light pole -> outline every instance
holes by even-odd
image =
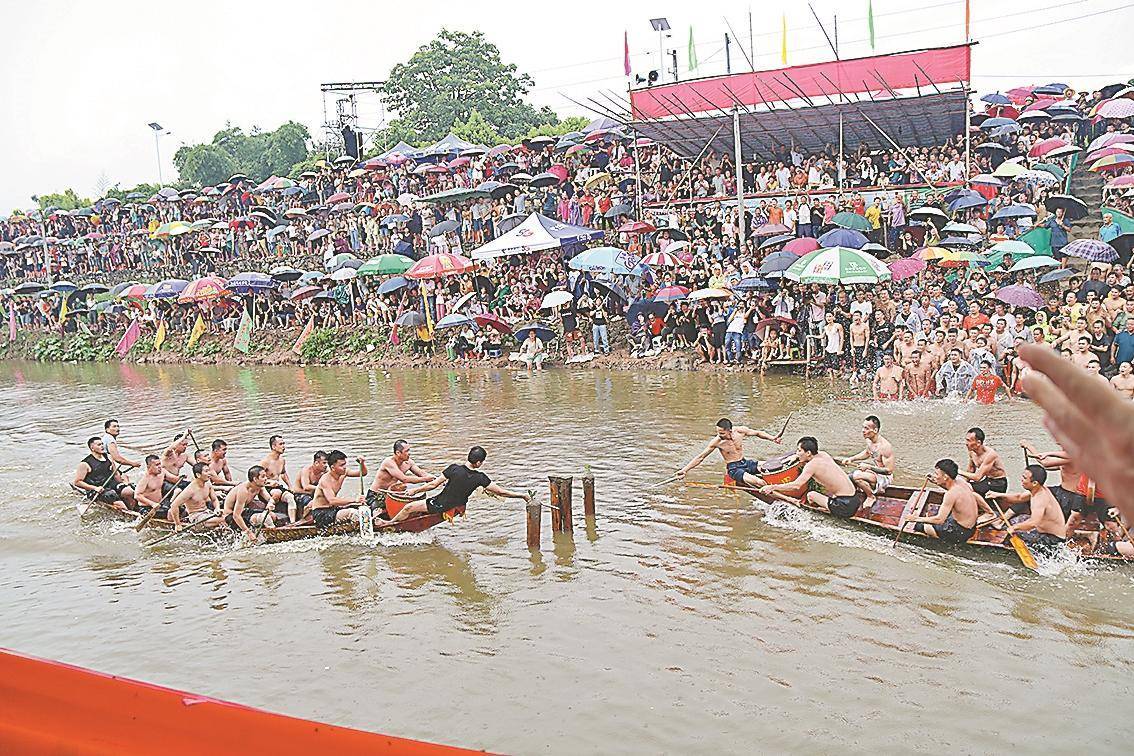
[[[159,189],[163,183],[161,166],[160,147],[160,137],[163,131],[163,127],[158,122],[150,122],[148,125],[153,132],[155,140],[155,150],[157,162],[158,183]]]
[[[663,17],[661,18],[655,18],[650,20],[653,30],[658,32],[659,36],[659,63],[658,67],[659,79],[665,70],[664,59],[664,37],[671,28],[667,19]]]

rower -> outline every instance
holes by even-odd
[[[397,513],[388,513],[386,495],[390,491],[405,491],[407,484],[418,484],[432,482],[436,476],[424,472],[411,458],[411,447],[405,439],[398,439],[393,446],[393,454],[382,461],[374,481],[366,495],[366,502],[377,516],[385,518]]]
[[[184,507],[190,526],[207,520],[205,527],[218,527],[223,525],[223,521],[215,511],[217,506],[216,495],[210,480],[210,470],[207,462],[196,462],[192,467],[193,478],[189,485],[176,495],[170,505],[170,510],[176,531],[183,529],[179,511]]]
[[[291,490],[291,482],[286,469],[286,461],[284,454],[286,447],[283,437],[279,435],[272,435],[269,440],[269,453],[259,464],[268,472],[268,485],[266,490],[271,498],[274,509],[279,513],[281,504],[286,507],[287,516],[291,522],[295,522],[297,514],[297,503]]]
[[[174,486],[183,488],[189,483],[182,478],[181,471],[189,459],[188,446],[188,439],[192,430],[186,429],[183,433],[176,435],[170,445],[166,447],[161,456],[161,463],[164,475],[164,480],[162,493],[163,497],[171,491]]]
[[[328,471],[318,480],[311,504],[311,514],[315,524],[321,530],[325,530],[337,523],[347,522],[358,523],[359,517],[357,505],[365,503],[364,497],[346,498],[338,495],[347,477],[365,476],[367,472],[364,457],[356,457],[360,469],[352,472],[347,469],[346,454],[338,450],[333,450],[327,454]]]
[[[208,462],[208,475],[211,482],[215,485],[232,485],[233,477],[227,461],[227,442],[222,439],[214,439],[211,444]]]
[[[991,492],[1003,493],[1007,491],[1008,483],[1002,461],[997,451],[985,445],[986,433],[979,427],[972,427],[966,433],[965,444],[969,458],[968,469],[959,472],[960,476],[966,479],[973,490],[978,496],[985,497]],[[978,524],[983,526],[997,517],[983,499],[978,503],[983,520]]]
[[[242,532],[251,542],[256,538],[252,533],[250,526],[274,527],[274,519],[267,507],[272,503],[265,489],[269,479],[266,471],[261,465],[254,465],[247,470],[247,482],[234,486],[225,497],[223,509],[223,520],[231,529]]]
[[[1036,551],[1050,557],[1065,542],[1066,524],[1061,508],[1053,495],[1044,485],[1048,474],[1041,465],[1032,464],[1027,466],[1021,477],[1021,484],[1026,491],[1019,493],[988,492],[987,498],[1009,506],[1030,505],[1030,512],[1026,520],[1013,526],[1017,535]],[[1003,521],[993,527],[1004,528]]]
[[[94,436],[87,440],[87,446],[90,453],[78,465],[72,483],[75,487],[87,492],[92,498],[121,511],[128,511],[135,507],[134,491],[123,478],[118,468],[106,455],[105,446],[101,438]]]
[[[865,495],[865,504],[868,508],[873,505],[877,494],[881,494],[892,483],[896,463],[894,451],[890,442],[880,435],[880,418],[871,414],[864,419],[862,427],[862,435],[867,443],[863,451],[853,456],[841,459],[839,463],[844,467],[858,462],[858,469],[851,473],[850,478],[858,489]]]
[[[479,469],[483,464],[487,455],[483,447],[475,446],[470,449],[465,464],[450,464],[438,477],[413,489],[407,489],[406,496],[415,496],[445,486],[441,493],[432,498],[412,502],[403,507],[392,519],[375,523],[376,527],[389,527],[413,515],[430,514],[442,514],[451,510],[466,507],[471,494],[480,488],[492,495],[508,498],[522,499],[527,503],[531,502],[531,495],[515,492],[493,483],[489,477]]]
[[[126,457],[122,454],[117,440],[120,432],[120,423],[115,419],[109,419],[104,424],[104,433],[102,439],[107,455],[112,462],[119,465],[124,465],[132,468],[141,467],[141,464]]]
[[[740,485],[758,487],[764,485],[764,480],[758,474],[758,461],[746,459],[744,455],[744,439],[751,436],[779,444],[781,440],[779,436],[773,436],[767,433],[744,426],[734,426],[729,418],[721,418],[716,425],[717,434],[700,454],[675,474],[682,480],[688,472],[698,466],[716,450],[726,463],[727,476]]]
[[[799,476],[794,480],[779,484],[762,486],[759,491],[766,495],[797,494],[806,490],[806,503],[838,517],[849,519],[855,516],[862,505],[863,495],[847,474],[829,454],[819,451],[818,441],[814,437],[806,436],[799,439],[797,446],[797,456],[804,464]],[[815,480],[827,493],[826,495],[812,490],[807,490],[810,480]]]
[[[326,473],[328,468],[326,452],[319,450],[314,453],[312,463],[301,470],[296,491],[294,493],[300,520],[305,520],[309,515],[309,506],[314,496],[316,487],[322,476]]]
[[[921,533],[949,544],[959,544],[967,542],[975,533],[978,510],[978,498],[964,477],[959,477],[958,465],[954,460],[946,458],[938,461],[933,471],[926,479],[946,490],[941,505],[935,515],[929,516],[909,517],[906,522],[913,523],[912,531]]]
[[[1048,471],[1057,470],[1060,474],[1060,482],[1058,486],[1052,485],[1049,489],[1059,504],[1065,519],[1070,519],[1072,512],[1082,510],[1083,498],[1078,491],[1078,484],[1081,478],[1081,474],[1075,466],[1067,452],[1061,448],[1058,452],[1039,453],[1034,446],[1026,442],[1021,442],[1021,446],[1029,457],[1038,461],[1043,468]]]
[[[1095,515],[1101,529],[1116,529],[1114,524],[1110,506],[1101,492],[1097,491],[1096,482],[1084,474],[1080,474],[1076,487],[1076,491],[1079,495],[1078,508],[1073,508],[1067,523],[1066,537],[1071,538],[1075,531],[1080,525],[1083,519]]]
[[[143,507],[152,509],[160,506],[164,497],[162,491],[165,478],[160,457],[151,453],[144,458],[145,469],[137,484],[135,491],[135,499],[139,509]],[[160,511],[155,516],[160,515]]]

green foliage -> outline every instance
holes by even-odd
[[[202,186],[213,185],[225,182],[236,170],[236,161],[219,147],[209,144],[181,147],[173,158],[182,179],[196,185]]]
[[[141,183],[135,186],[123,189],[116,185],[106,191],[105,197],[113,197],[126,202],[127,195],[134,193],[138,193],[143,195],[147,198],[157,193],[161,188],[158,184]]]
[[[33,359],[41,361],[86,362],[108,360],[113,352],[113,345],[100,339],[97,335],[80,333],[63,337],[56,335],[47,336],[36,341],[31,345],[30,355]]]
[[[79,197],[73,189],[69,188],[63,192],[41,195],[38,196],[39,209],[44,210],[49,207],[53,207],[68,211],[89,206],[93,203],[90,199]]]
[[[465,121],[454,124],[452,131],[454,135],[467,141],[489,147],[503,143],[503,139],[496,131],[474,107]]]
[[[436,38],[416,51],[407,62],[394,65],[383,88],[383,98],[387,107],[399,114],[390,131],[412,134],[419,140],[434,141],[446,135],[456,123],[466,121],[474,109],[503,137],[513,140],[543,122],[555,123],[558,119],[550,109],[544,108],[538,111],[522,99],[534,83],[530,75],[519,73],[515,64],[505,64],[497,47],[486,39],[482,32],[467,33],[442,29]]]
[[[264,133],[255,127],[249,132],[230,124],[215,134],[211,144],[184,145],[175,154],[173,160],[183,181],[200,186],[221,183],[234,173],[241,172],[258,181],[273,175],[291,175],[296,165],[308,160],[310,135],[305,125],[289,120],[274,131]]]
[[[339,348],[337,333],[334,329],[314,329],[301,348],[301,357],[305,362],[316,363],[328,363],[337,355]]]
[[[544,123],[536,127],[532,128],[523,136],[528,139],[538,136],[550,136],[555,137],[572,132],[581,131],[590,121],[587,117],[571,116],[553,123]]]

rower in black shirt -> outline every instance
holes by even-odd
[[[133,489],[122,476],[119,469],[106,454],[105,446],[101,438],[96,436],[88,439],[87,444],[90,454],[79,463],[72,484],[75,488],[87,492],[88,496],[114,508],[127,511],[135,506]]]
[[[426,513],[438,514],[467,505],[469,497],[479,488],[484,488],[486,492],[500,497],[523,499],[526,503],[531,501],[530,495],[513,492],[493,483],[488,476],[479,469],[486,458],[486,451],[480,445],[470,448],[466,464],[450,464],[435,480],[404,492],[409,496],[430,491],[444,485],[442,492],[433,498],[416,501],[403,507],[394,518],[388,521],[376,521],[375,526],[379,528],[391,526],[409,517]]]

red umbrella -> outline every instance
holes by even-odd
[[[1041,157],[1051,151],[1060,147],[1066,147],[1070,143],[1060,138],[1050,138],[1037,142],[1028,152],[1029,157]]]
[[[666,302],[679,300],[687,298],[690,292],[688,288],[681,286],[669,286],[661,289],[653,296],[654,301],[659,301]]]
[[[913,257],[909,258],[903,258],[895,261],[888,266],[890,270],[893,281],[899,281],[914,277],[919,273],[927,268],[928,264],[923,260]]]
[[[624,224],[617,229],[617,233],[624,233],[635,234],[648,233],[657,229],[654,226],[643,221],[632,221]]]
[[[323,290],[320,286],[307,286],[299,289],[292,293],[290,297],[291,301],[300,301],[312,297]]]
[[[347,193],[343,192],[337,192],[326,199],[326,204],[331,205],[350,200],[351,196]]]
[[[441,253],[428,256],[419,260],[403,275],[408,279],[426,279],[439,278],[443,276],[460,274],[470,271],[473,265],[472,261],[462,256],[449,253]]]
[[[471,162],[470,158],[466,157],[459,157],[448,163],[449,168],[458,168],[466,166],[470,164]]]
[[[1024,86],[1015,88],[1005,93],[1013,102],[1022,105],[1027,99],[1033,95],[1034,89],[1037,88],[1034,85],[1030,86]]]
[[[229,224],[230,228],[237,230],[244,228],[254,228],[256,224],[255,221],[247,217],[239,217],[230,221]]]
[[[1122,155],[1129,156],[1133,153],[1129,150],[1125,150],[1117,146],[1108,146],[1097,149],[1088,154],[1084,157],[1085,162],[1091,162],[1106,157],[1114,155]]]
[[[561,183],[568,181],[569,174],[568,169],[563,164],[555,164],[550,167],[547,172],[557,177]]]
[[[809,237],[801,237],[789,241],[782,247],[782,251],[786,251],[799,256],[806,254],[820,248],[820,244],[815,238]]]
[[[508,334],[512,333],[512,327],[505,321],[495,314],[479,314],[474,316],[475,322],[482,327],[491,327],[504,334]]]
[[[225,279],[215,276],[206,276],[192,281],[184,288],[178,298],[178,303],[183,303],[203,301],[214,299],[227,294]]]

